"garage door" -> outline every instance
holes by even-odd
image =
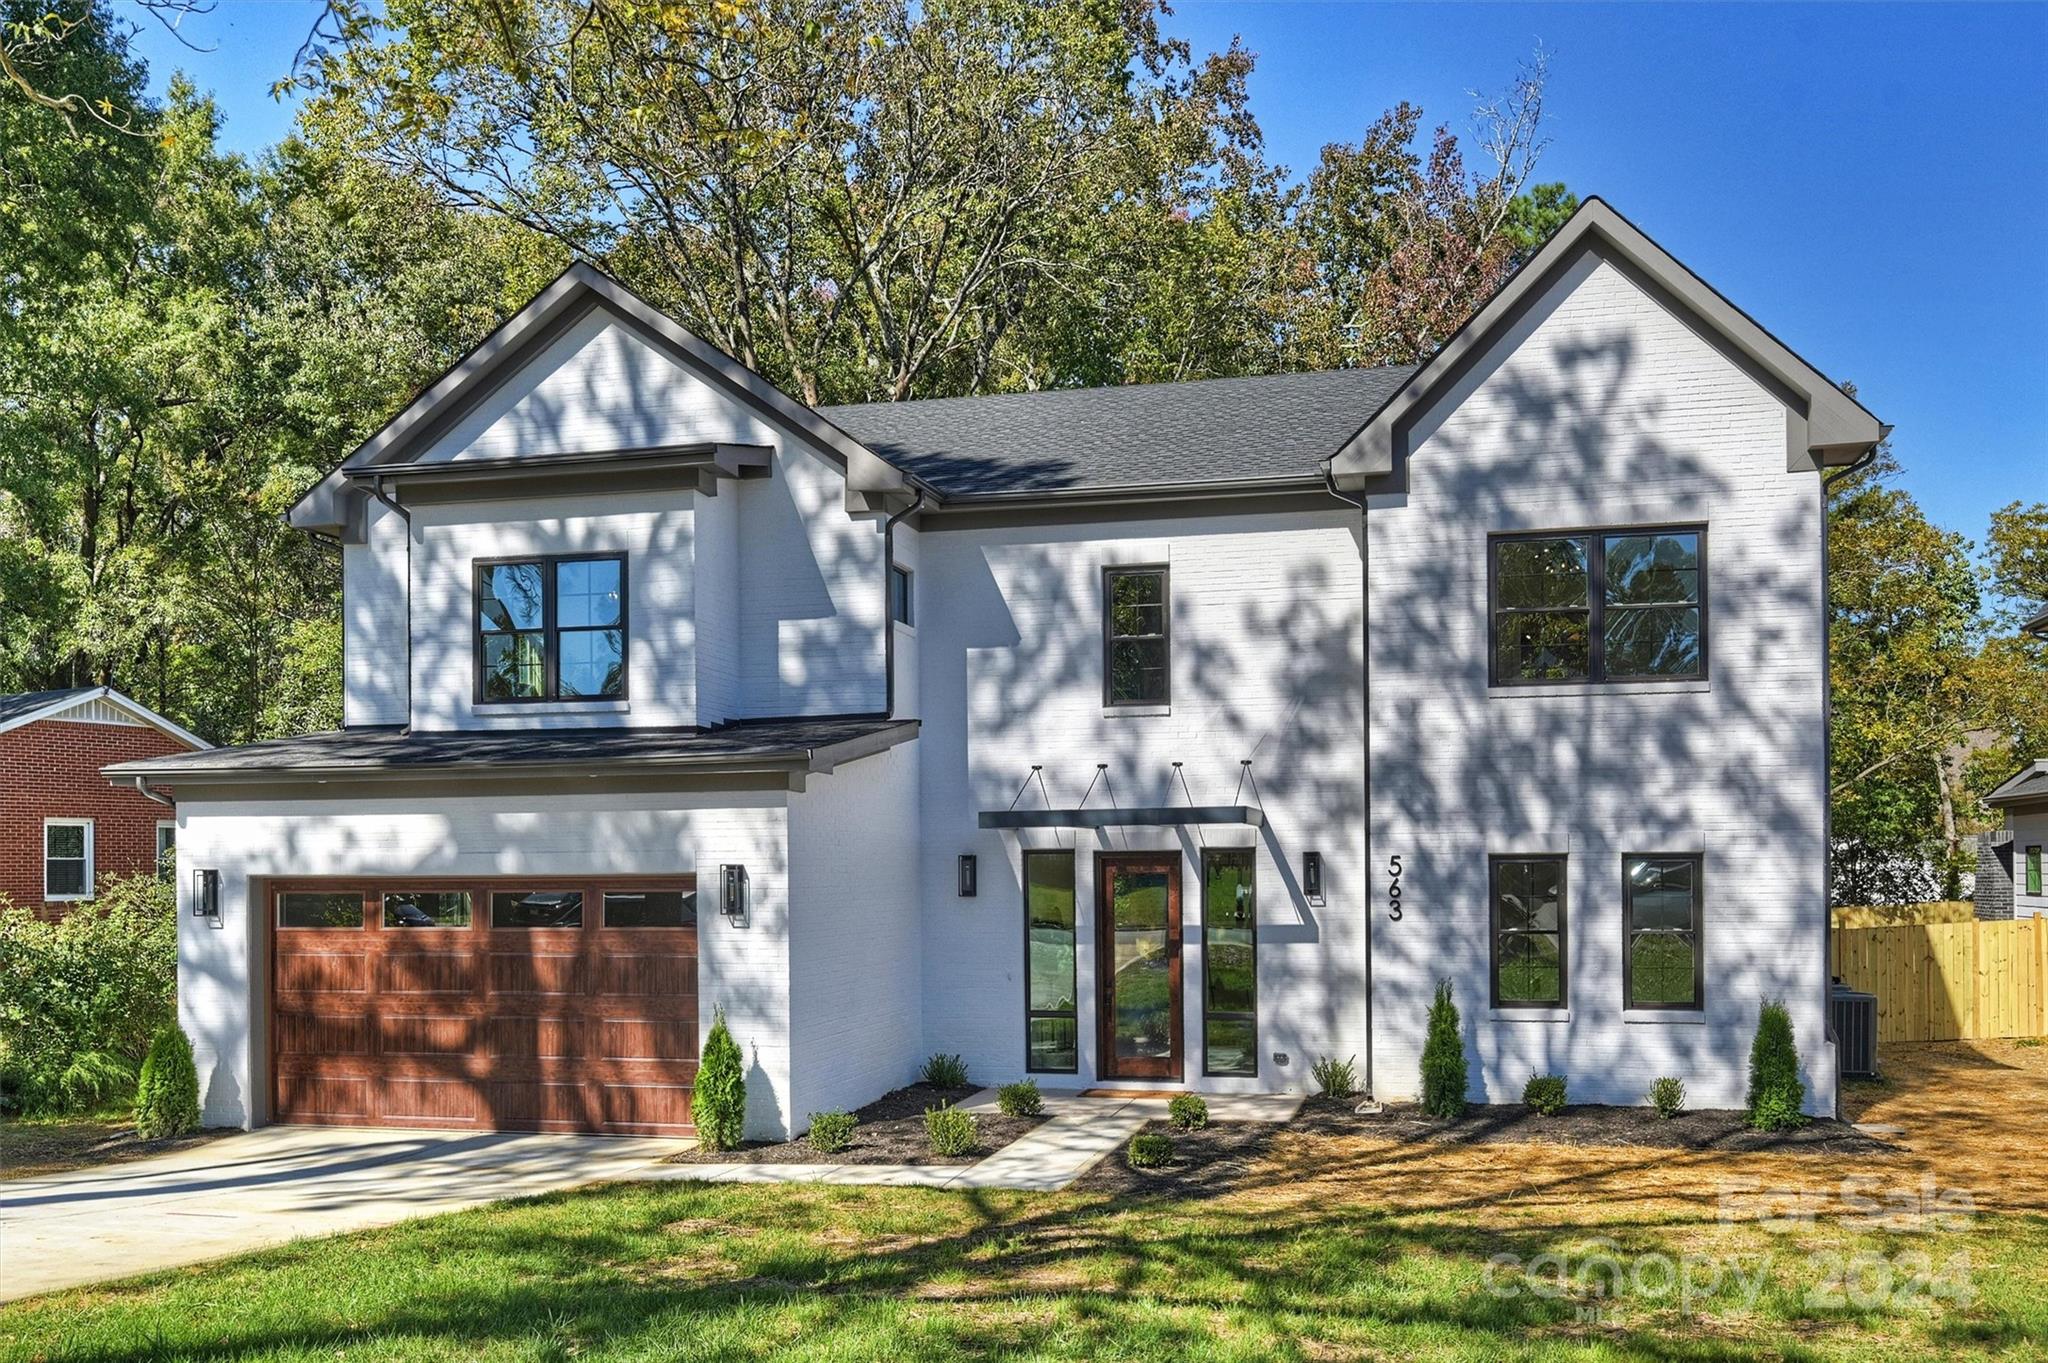
[[[691,1131],[690,1093],[697,1066],[696,905],[692,879],[561,879],[543,880],[320,880],[271,882],[266,888],[273,928],[271,1042],[274,1118],[282,1122],[678,1135]]]

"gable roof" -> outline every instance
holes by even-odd
[[[2042,759],[2034,762],[1998,786],[1983,799],[1990,807],[2004,807],[2041,802],[2048,803],[2048,759]]]
[[[1414,366],[1384,367],[825,407],[819,413],[953,502],[976,497],[1208,483],[1226,491],[1233,482],[1295,481],[1320,488],[1319,464],[1355,430],[1362,414],[1376,408],[1410,376]]]
[[[162,715],[108,686],[48,690],[0,696],[0,733],[41,721],[81,717],[100,707],[114,711],[139,724],[154,728],[198,750],[212,749],[213,745]]]
[[[2022,622],[2020,627],[2023,632],[2048,635],[2048,605],[2044,605],[2041,609]]]
[[[390,419],[290,508],[286,516],[294,527],[342,536],[355,530],[367,493],[362,486],[377,470],[405,463],[593,308],[603,307],[643,340],[707,380],[727,396],[797,432],[847,472],[849,509],[868,510],[909,500],[908,482],[900,471],[759,374],[698,337],[617,280],[581,261],[574,263]]]
[[[1618,267],[1785,403],[1788,410],[1788,469],[1849,464],[1875,446],[1890,429],[1825,376],[1706,283],[1598,197],[1588,197],[1565,224],[1439,350],[1382,403],[1328,462],[1338,487],[1358,492],[1388,479],[1407,456],[1407,432],[1435,398],[1482,359],[1496,338],[1538,301],[1563,274],[1589,252]]]

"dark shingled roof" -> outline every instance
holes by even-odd
[[[359,727],[116,764],[103,769],[108,776],[145,776],[154,779],[329,775],[430,775],[459,769],[604,765],[623,771],[642,769],[715,771],[737,769],[800,768],[820,770],[916,736],[917,721],[866,716],[822,716],[738,722],[716,728],[596,728],[418,732],[396,727]]]
[[[26,714],[32,713],[69,698],[79,696],[98,689],[94,687],[79,687],[22,693],[0,696],[0,723],[5,723]]]
[[[1993,807],[2002,807],[2048,801],[2048,758],[2034,762],[2010,778],[1985,797],[1985,803]]]
[[[1198,381],[822,407],[819,413],[889,462],[909,471],[947,497],[1178,484],[1318,477],[1320,463],[1337,452],[1414,371],[1412,366],[1379,367]]]

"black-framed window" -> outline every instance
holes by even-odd
[[[889,618],[894,623],[914,627],[913,571],[892,563],[889,574]]]
[[[1492,1002],[1496,1008],[1565,1007],[1568,999],[1568,920],[1567,859],[1562,856],[1499,856],[1490,859]]]
[[[1203,1073],[1207,1076],[1257,1076],[1258,1070],[1256,1011],[1256,922],[1255,853],[1250,849],[1208,848],[1202,854],[1203,914]]]
[[[1026,851],[1022,854],[1025,901],[1027,995],[1026,999],[1027,1071],[1045,1073],[1077,1073],[1078,1067],[1075,856],[1072,851]]]
[[[628,630],[624,555],[577,555],[477,561],[475,565],[476,626],[475,691],[479,701],[506,702],[626,698]]]
[[[1490,679],[1496,686],[1556,682],[1669,681],[1705,678],[1707,671],[1707,546],[1704,526],[1672,526],[1493,536],[1489,541]]]
[[[1624,898],[1624,1006],[1631,1009],[1700,1009],[1703,1005],[1703,858],[1698,854],[1627,855],[1623,862]]]
[[[2032,895],[2039,895],[2043,893],[2043,848],[2037,844],[2025,848],[2025,893]]]
[[[1163,704],[1170,700],[1170,603],[1168,570],[1162,566],[1107,569],[1104,576],[1105,701],[1106,705]]]

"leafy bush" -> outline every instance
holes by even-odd
[[[1654,1081],[1649,1094],[1650,1101],[1660,1117],[1667,1119],[1675,1117],[1683,1108],[1685,1100],[1685,1087],[1682,1081],[1674,1077],[1660,1077]]]
[[[1758,1130],[1771,1131],[1789,1129],[1805,1124],[1801,1110],[1805,1091],[1798,1075],[1798,1062],[1793,1027],[1788,1011],[1780,1001],[1766,1001],[1760,1008],[1759,1026],[1752,1045],[1747,1105],[1750,1125]]]
[[[806,1140],[813,1149],[826,1154],[836,1153],[848,1148],[858,1124],[858,1119],[850,1112],[836,1110],[828,1112],[812,1114]]]
[[[1127,1158],[1130,1165],[1135,1168],[1157,1168],[1165,1165],[1172,1159],[1174,1149],[1171,1137],[1157,1132],[1135,1134],[1128,1145]]]
[[[1028,1079],[1019,1082],[1001,1086],[997,1094],[999,1110],[1004,1114],[1013,1117],[1034,1117],[1043,1113],[1043,1103],[1040,1091],[1035,1081]]]
[[[930,1086],[943,1089],[961,1089],[969,1086],[967,1067],[959,1054],[935,1053],[927,1059],[921,1072],[921,1081]]]
[[[1209,1116],[1206,1100],[1199,1094],[1184,1093],[1174,1096],[1169,1103],[1169,1119],[1175,1128],[1186,1131],[1202,1128],[1208,1124]]]
[[[928,1145],[933,1154],[944,1157],[965,1155],[974,1150],[978,1140],[977,1121],[973,1114],[951,1107],[936,1107],[925,1111],[924,1115]]]
[[[744,1064],[741,1051],[727,1028],[721,1007],[714,1012],[713,1023],[704,1046],[693,1092],[693,1116],[699,1141],[705,1149],[717,1151],[736,1149],[743,1139],[746,1108]]]
[[[1326,1096],[1339,1099],[1347,1097],[1358,1091],[1355,1057],[1341,1060],[1326,1055],[1317,1059],[1311,1066],[1311,1077],[1318,1087],[1318,1091]]]
[[[1523,1103],[1539,1115],[1550,1116],[1561,1112],[1566,1105],[1567,1086],[1565,1077],[1556,1075],[1537,1075],[1530,1078],[1524,1088]]]
[[[154,1034],[175,1016],[177,915],[173,885],[150,874],[101,880],[96,900],[76,905],[61,923],[49,923],[0,899],[0,1106],[35,1115],[102,1106],[126,1095]]]
[[[1462,1046],[1459,1015],[1453,999],[1450,983],[1446,980],[1439,983],[1429,1014],[1427,1035],[1421,1061],[1422,1107],[1428,1115],[1454,1120],[1464,1114],[1468,1081],[1466,1058]]]
[[[136,1095],[135,1118],[138,1134],[145,1139],[165,1139],[184,1135],[198,1128],[200,1118],[197,1074],[190,1043],[180,1027],[173,1024],[159,1030],[142,1065]]]

